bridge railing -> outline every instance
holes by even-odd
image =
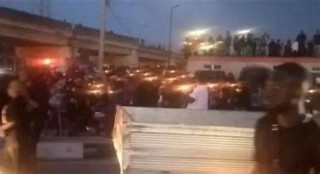
[[[11,9],[3,7],[0,7],[0,17],[7,18],[5,19],[10,19],[14,21],[40,25],[47,26],[47,27],[59,29],[64,30],[71,29],[71,24],[64,21],[61,21],[50,18],[45,17],[29,13]]]

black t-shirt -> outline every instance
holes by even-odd
[[[295,126],[290,128],[279,127],[276,123],[275,117],[271,116],[265,116],[258,121],[256,126],[255,135],[255,159],[257,163],[261,165],[264,174],[274,174],[274,168],[279,170],[281,174],[309,174],[309,170],[316,169],[319,164],[318,156],[319,154],[318,146],[319,144],[319,128],[316,122],[312,120],[305,119]]]

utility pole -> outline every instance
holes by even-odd
[[[173,17],[173,11],[176,7],[177,8],[181,6],[179,4],[171,6],[170,11],[169,30],[169,51],[168,62],[168,66],[169,68],[171,64],[172,54],[172,33]]]
[[[103,75],[104,54],[105,50],[104,51],[105,45],[105,38],[106,22],[107,8],[108,4],[108,0],[102,0],[101,15],[101,21],[100,34],[99,47],[98,68],[99,74]]]

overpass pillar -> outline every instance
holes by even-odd
[[[137,50],[139,49],[136,48],[131,50],[131,54],[127,56],[127,59],[129,64],[134,66],[138,66],[139,63],[138,52]]]

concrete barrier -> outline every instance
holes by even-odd
[[[114,131],[114,137],[113,141],[116,151],[121,169],[121,174],[157,174],[161,173],[180,174],[205,174],[209,173],[220,174],[226,173],[231,174],[247,174],[252,172],[253,168],[253,140],[254,132],[253,128],[257,120],[264,113],[254,112],[220,111],[205,111],[174,109],[142,108],[120,107],[117,110]]]

